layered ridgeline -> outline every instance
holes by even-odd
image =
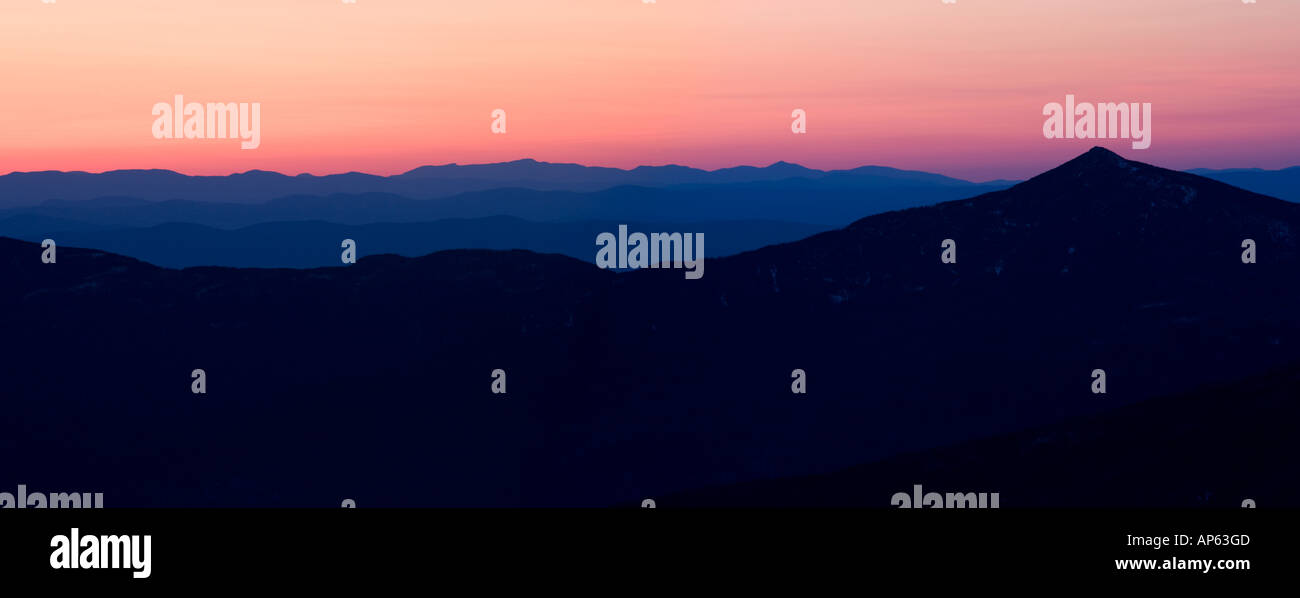
[[[350,224],[316,221],[269,222],[230,230],[189,223],[173,223],[133,229],[68,230],[20,217],[0,222],[0,235],[35,242],[51,239],[59,246],[90,247],[171,268],[211,266],[278,268],[309,268],[341,264],[341,240],[352,239],[360,253],[417,256],[448,249],[524,249],[540,253],[555,253],[594,263],[597,250],[594,240],[600,233],[618,230],[620,224],[639,231],[692,231],[707,236],[707,255],[721,257],[769,245],[794,241],[834,228],[830,226],[767,220],[728,220],[693,222],[589,221],[566,222],[539,222],[504,216],[438,220],[430,222]]]
[[[449,251],[413,259],[372,255],[351,266],[304,270],[164,269],[112,254],[60,247],[57,264],[42,264],[38,244],[0,239],[0,323],[10,339],[0,369],[6,408],[0,416],[0,478],[37,487],[104,492],[106,505],[334,505],[349,497],[360,505],[608,505],[755,480],[824,474],[910,452],[946,460],[953,454],[926,450],[1091,416],[1112,408],[1252,375],[1300,359],[1300,322],[1294,312],[1300,206],[1095,149],[1030,181],[980,197],[877,215],[807,239],[707,262],[705,277],[687,281],[679,270],[606,271],[570,258],[525,252]],[[1248,411],[1223,420],[1236,433],[1277,428],[1261,411]],[[1098,491],[1121,497],[1130,490],[1100,466],[1092,470]],[[191,394],[192,370],[205,369],[207,394]],[[807,395],[790,392],[794,369],[806,371]],[[1094,369],[1106,370],[1106,395],[1092,394]],[[1255,241],[1258,263],[1242,263],[1243,239]],[[956,264],[939,259],[944,239],[956,241]],[[1176,424],[1188,415],[1167,400],[1164,421]],[[508,375],[505,395],[490,391],[497,368]],[[1070,504],[1064,492],[1037,496],[1037,504]],[[1195,474],[1209,478],[1235,463],[1208,463]],[[1066,447],[1061,463],[1093,457]],[[1014,458],[999,471],[1018,471]]]
[[[105,197],[82,201],[48,200],[40,204],[0,210],[0,226],[3,230],[72,231],[147,227],[169,223],[195,223],[218,228],[235,228],[270,222],[315,220],[346,224],[426,222],[441,219],[507,216],[543,222],[568,222],[585,220],[694,221],[752,219],[846,225],[863,214],[927,205],[1006,187],[1002,184],[937,186],[922,185],[879,188],[825,187],[802,179],[770,183],[688,186],[667,188],[617,187],[595,192],[554,191],[508,188],[464,193],[438,199],[417,199],[386,193],[336,194],[325,196],[286,196],[255,204],[182,200],[147,201],[132,197]]]
[[[187,176],[168,171],[114,171],[100,174],[49,172],[0,175],[0,235],[35,242],[53,238],[60,246],[92,247],[165,266],[318,267],[339,264],[339,241],[352,238],[365,254],[391,253],[413,257],[448,249],[524,249],[593,261],[592,238],[623,223],[640,230],[697,230],[712,239],[708,254],[717,257],[802,238],[850,223],[863,215],[957,199],[1008,186],[1009,182],[974,183],[928,173],[870,166],[848,170],[822,171],[782,162],[761,168],[739,167],[708,171],[677,166],[647,167],[625,170],[523,160],[503,164],[430,166],[388,177],[359,174],[292,177],[270,172],[253,172],[222,177]]]
[[[980,184],[935,174],[876,166],[825,171],[779,161],[766,167],[741,166],[710,171],[676,165],[639,167],[629,170],[547,162],[525,159],[505,163],[425,166],[392,176],[351,173],[319,176],[307,174],[293,176],[267,171],[252,171],[226,176],[191,176],[167,170],[119,170],[100,173],[74,172],[18,172],[0,176],[0,208],[35,205],[50,200],[74,202],[106,197],[128,197],[143,201],[186,200],[200,202],[255,204],[289,196],[387,194],[419,199],[442,198],[468,192],[510,188],[544,191],[596,191],[623,186],[657,188],[729,185],[765,185],[778,183],[787,188],[856,189],[972,187]],[[981,184],[1004,187],[1007,181],[993,181]]]

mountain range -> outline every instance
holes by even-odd
[[[360,174],[288,176],[259,170],[230,176],[188,176],[163,170],[142,171],[13,173],[0,178],[0,235],[38,242],[50,238],[64,246],[93,247],[165,266],[310,267],[334,265],[340,240],[365,238],[363,252],[416,256],[451,248],[522,249],[593,260],[590,238],[623,224],[648,230],[705,232],[710,240],[709,255],[717,257],[787,242],[847,224],[867,215],[963,198],[1010,186],[1014,181],[969,182],[929,173],[871,166],[831,172],[780,162],[762,168],[745,166],[708,171],[678,166],[640,167],[629,170],[521,160],[494,164],[427,166],[389,177]],[[1277,171],[1247,169],[1192,172],[1276,197],[1300,202],[1300,181],[1295,168]]]
[[[327,175],[293,175],[257,170],[223,176],[195,176],[168,170],[116,170],[99,173],[54,171],[16,172],[0,176],[0,210],[35,205],[51,200],[72,202],[103,198],[117,198],[116,202],[184,200],[200,202],[255,204],[291,196],[301,197],[395,195],[415,199],[442,198],[469,192],[503,189],[591,192],[620,187],[692,189],[715,186],[748,186],[811,190],[892,190],[948,188],[976,193],[1008,187],[1020,181],[1009,180],[974,182],[932,173],[875,166],[825,171],[781,161],[765,167],[743,166],[709,170],[676,165],[650,166],[622,169],[521,159],[504,163],[422,166],[397,175],[383,176],[355,172]],[[1270,196],[1300,202],[1300,165],[1278,170],[1254,169],[1193,169],[1188,172]]]
[[[411,257],[451,248],[524,249],[594,260],[594,236],[622,225],[646,230],[706,233],[709,256],[718,257],[794,240],[849,223],[865,214],[930,204],[1007,186],[1007,181],[977,184],[932,174],[876,167],[826,172],[786,163],[708,171],[678,167],[648,167],[626,170],[540,163],[529,160],[503,164],[425,167],[392,177],[349,175],[287,177],[273,173],[248,173],[226,177],[190,177],[167,171],[117,171],[95,175],[83,173],[19,173],[1,177],[0,214],[0,235],[38,242],[51,238],[62,246],[99,248],[166,266],[311,267],[338,264],[337,247],[345,237],[361,241],[364,253],[394,253]],[[327,196],[279,193],[328,191]],[[411,197],[385,191],[407,191]],[[128,195],[100,195],[112,191]]]
[[[308,270],[203,267],[172,270],[106,252],[60,246],[56,264],[42,264],[40,245],[0,238],[0,326],[20,342],[7,343],[0,373],[7,409],[0,415],[0,479],[20,480],[30,487],[104,492],[108,506],[244,505],[337,506],[346,497],[361,506],[636,505],[643,497],[723,497],[723,504],[763,501],[712,489],[781,480],[772,496],[888,470],[887,486],[858,495],[855,504],[877,505],[912,482],[951,491],[1001,491],[1003,504],[1078,504],[1077,484],[1124,505],[1134,470],[1122,448],[1105,447],[1105,431],[1188,426],[1234,438],[1276,438],[1277,412],[1245,394],[1261,387],[1271,402],[1289,377],[1255,378],[1300,362],[1300,206],[1210,179],[1130,161],[1099,147],[1017,186],[924,207],[879,213],[803,239],[707,261],[706,276],[687,281],[677,269],[616,273],[561,255],[525,251],[449,250],[414,258],[369,254],[353,265]],[[1239,447],[1224,459],[1257,459],[1274,467],[1230,478],[1234,461],[1145,471],[1145,483],[1295,505],[1295,467],[1261,442]],[[1021,434],[1044,429],[1059,455],[1024,454]],[[1032,475],[1084,463],[1070,485],[1034,485]],[[1131,502],[1162,505],[1186,504],[1184,495],[1146,496]],[[952,473],[968,452],[983,463],[958,480]],[[207,394],[190,394],[192,369],[204,368]],[[491,393],[492,371],[508,373],[508,392]],[[805,370],[808,393],[791,393],[792,371]],[[1243,239],[1256,242],[1257,263],[1242,263]],[[1091,393],[1095,369],[1107,375],[1106,394]],[[956,263],[939,259],[945,239],[956,242]],[[869,488],[861,482],[835,482],[831,494]],[[1213,414],[1186,410],[1227,409],[1217,420],[1230,431],[1206,423]]]
[[[826,171],[780,161],[765,167],[741,166],[710,171],[677,165],[641,166],[630,170],[523,160],[493,164],[423,166],[398,175],[382,176],[354,172],[321,176],[302,174],[294,176],[258,170],[224,176],[191,176],[167,170],[118,170],[99,173],[50,171],[9,173],[0,177],[0,208],[35,205],[48,200],[79,201],[104,197],[128,197],[149,201],[183,200],[228,203],[260,203],[287,196],[387,194],[419,199],[441,198],[468,192],[507,188],[519,188],[546,191],[595,191],[624,186],[660,188],[787,182],[794,186],[830,189],[857,189],[954,187],[971,189],[1007,187],[1011,181],[976,183],[935,174],[876,166]]]

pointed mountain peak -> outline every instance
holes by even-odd
[[[1056,184],[1063,179],[1077,180],[1116,179],[1127,178],[1137,173],[1146,172],[1153,175],[1157,173],[1170,172],[1144,163],[1128,160],[1105,148],[1097,146],[1070,160],[1027,181],[1031,182]]]
[[[1150,232],[1153,220],[1164,226],[1179,218],[1191,218],[1189,226],[1199,226],[1225,214],[1280,213],[1292,208],[1280,200],[1260,195],[1207,178],[1127,159],[1103,147],[1094,148],[1050,170],[1005,190],[996,191],[961,202],[967,207],[982,207],[1000,214],[1017,213],[1021,223],[1066,216],[1079,222],[1104,215],[1102,227],[1131,225],[1132,230]]]
[[[1131,167],[1130,162],[1114,152],[1100,146],[1095,146],[1086,152],[1062,165],[1062,167],[1072,167],[1078,169],[1116,168],[1127,169]]]

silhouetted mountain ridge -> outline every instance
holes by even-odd
[[[99,173],[47,171],[39,172],[17,172],[0,176],[0,208],[36,205],[50,199],[80,201],[105,196],[131,196],[151,201],[180,200],[231,203],[261,203],[282,196],[385,193],[419,199],[443,198],[467,192],[506,188],[522,188],[543,191],[593,192],[619,186],[666,187],[681,185],[725,185],[741,183],[777,182],[792,178],[815,179],[833,177],[837,186],[867,190],[885,187],[913,187],[922,186],[967,187],[976,190],[1005,187],[1005,182],[984,185],[940,175],[875,166],[849,170],[822,171],[780,161],[766,167],[741,166],[710,171],[682,166],[642,166],[629,170],[523,160],[490,164],[423,166],[398,175],[382,176],[354,172],[321,176],[306,174],[293,176],[267,171],[256,170],[224,176],[190,176],[167,170],[118,170]]]

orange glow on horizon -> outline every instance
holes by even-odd
[[[657,0],[478,0],[466,3],[413,0],[226,0],[218,1],[135,0],[0,0],[0,171],[166,168],[192,174],[226,174],[254,169],[321,174],[355,171],[392,175],[425,164],[501,162],[523,158],[625,168],[672,163],[705,168],[787,161],[824,169],[874,164],[930,171],[976,180],[1028,177],[1100,144],[1131,158],[1172,168],[1281,167],[1300,164],[1300,127],[1293,104],[1300,95],[1300,2],[1152,0],[962,0],[948,6],[937,0]],[[1154,141],[1149,150],[1132,151],[1127,140],[1047,140],[1041,136],[1043,104],[1062,101],[1068,92],[1083,101],[1153,103]],[[157,140],[150,133],[152,106],[178,94],[196,102],[260,102],[261,147],[242,151],[234,140]],[[790,112],[797,107],[808,111],[808,134],[792,135]],[[508,134],[492,135],[490,112],[498,107],[508,111]]]

